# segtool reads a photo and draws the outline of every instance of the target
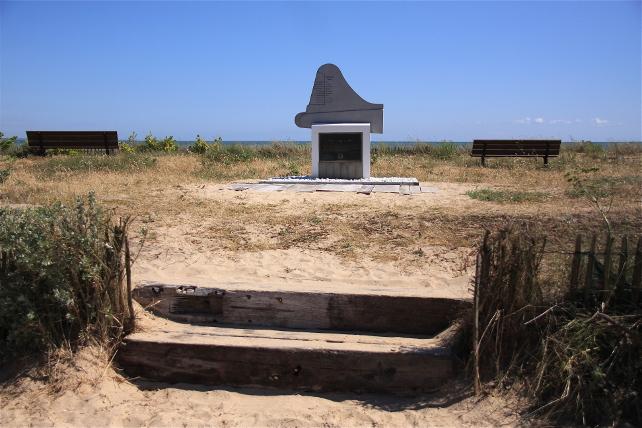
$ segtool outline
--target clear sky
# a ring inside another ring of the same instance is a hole
[[[640,1],[570,2],[356,2],[352,3],[308,2],[16,2],[0,0],[0,131],[24,137],[24,130],[117,130],[123,139],[133,130],[141,137],[150,131],[159,136],[172,135],[178,139],[221,136],[225,140],[308,140],[310,130],[297,128],[292,120],[307,104],[317,67],[328,62],[337,64],[352,87],[367,101],[384,104],[384,132],[377,140],[443,140],[467,141],[476,138],[532,138],[591,139],[595,141],[642,140],[641,75],[642,10]]]

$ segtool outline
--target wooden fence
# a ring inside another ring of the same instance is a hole
[[[633,249],[634,240],[627,236],[623,236],[618,239],[608,234],[604,240],[602,252],[598,248],[598,236],[594,233],[588,242],[588,250],[583,249],[583,236],[577,235],[570,271],[569,285],[572,295],[583,299],[585,305],[603,304],[607,305],[614,300],[620,303],[628,303],[634,306],[641,305],[642,261],[642,237],[638,237],[637,244]],[[616,250],[616,241],[618,245]]]

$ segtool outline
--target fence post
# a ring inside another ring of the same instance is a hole
[[[125,258],[126,280],[126,288],[128,311],[129,311],[128,328],[129,332],[133,331],[134,328],[135,316],[132,298],[132,290],[131,267],[131,258],[129,244],[127,234],[124,238],[125,246]]]
[[[642,236],[640,236],[637,243],[635,257],[635,262],[633,275],[632,280],[632,303],[635,305],[639,304],[640,288],[642,285]]]
[[[590,295],[593,291],[593,271],[595,258],[596,240],[596,236],[595,233],[592,237],[590,249],[588,255],[587,263],[586,267],[585,288],[584,290],[585,304],[589,304],[591,297]]]
[[[610,285],[611,276],[612,254],[613,245],[614,239],[609,232],[606,237],[606,242],[603,268],[602,277],[603,280],[602,287],[603,292],[601,297],[603,302],[609,302],[613,291]]]
[[[617,277],[615,287],[615,297],[616,301],[622,301],[622,296],[626,281],[626,270],[628,255],[628,237],[624,235],[621,241]]]
[[[573,256],[571,268],[570,284],[570,290],[571,296],[575,296],[579,287],[579,277],[581,258],[581,251],[582,239],[580,233],[576,237],[575,247],[575,251]]]
[[[486,285],[488,268],[487,264],[489,263],[487,246],[489,234],[489,230],[485,230],[484,237],[480,249],[477,255],[476,270],[474,287],[473,314],[474,322],[473,340],[474,362],[474,390],[476,395],[481,394],[480,365],[479,346],[479,321],[480,291],[481,287]]]

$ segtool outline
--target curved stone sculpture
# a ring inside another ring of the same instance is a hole
[[[383,104],[375,104],[367,102],[362,98],[349,86],[338,67],[333,64],[325,64],[318,68],[309,103],[305,112],[298,113],[295,118],[295,124],[302,128],[309,128],[314,124],[349,123],[370,123],[370,132],[375,133],[383,133]]]

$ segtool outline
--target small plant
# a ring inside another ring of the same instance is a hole
[[[137,144],[137,139],[136,141],[137,136],[136,132],[132,132],[129,136],[126,142],[120,142],[119,145],[119,150],[124,153],[132,153],[136,152]]]
[[[494,189],[479,189],[466,192],[466,193],[470,198],[482,201],[488,201],[502,203],[541,202],[548,198],[548,194],[543,192],[525,191],[493,190]]]
[[[202,154],[206,153],[209,147],[209,145],[206,140],[202,139],[198,134],[197,136],[194,144],[189,147],[189,151],[193,153]]]
[[[158,140],[151,132],[145,136],[144,143],[141,149],[145,151],[159,151],[160,149],[160,145]]]
[[[173,137],[174,136],[168,136],[166,137],[160,141],[160,150],[166,153],[175,152],[178,150],[178,145],[176,141]]]
[[[4,183],[10,175],[11,171],[9,168],[3,168],[5,169],[0,169],[0,184]]]
[[[0,153],[6,153],[13,149],[17,140],[17,136],[13,136],[11,137],[5,138],[3,133],[1,131],[0,134]]]
[[[608,215],[612,207],[614,197],[613,188],[613,182],[600,177],[600,178],[594,176],[600,169],[596,167],[584,168],[566,173],[565,176],[572,187],[570,195],[582,196],[590,201],[601,215],[607,228],[609,234],[611,234],[611,224],[608,218]],[[604,199],[609,197],[609,202],[605,204]]]

